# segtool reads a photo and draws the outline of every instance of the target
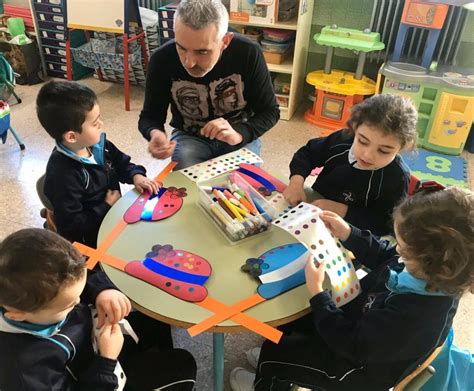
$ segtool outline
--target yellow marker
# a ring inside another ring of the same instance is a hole
[[[250,215],[249,212],[248,212],[234,204],[233,205],[242,216],[247,217]]]
[[[244,221],[243,217],[240,214],[234,205],[228,201],[228,200],[223,194],[221,191],[217,191],[217,193],[222,200],[223,200],[226,205],[240,222]]]

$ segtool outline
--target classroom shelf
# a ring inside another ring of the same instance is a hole
[[[248,26],[266,28],[284,29],[287,30],[297,30],[298,24],[296,19],[286,22],[279,22],[271,24],[269,23],[254,23],[241,21],[229,20],[229,25]]]
[[[293,73],[293,58],[290,58],[286,60],[281,64],[275,64],[267,63],[267,64],[269,71],[274,72],[280,73],[291,74]]]
[[[278,22],[273,24],[267,23],[254,23],[230,20],[229,25],[237,27],[247,26],[265,28],[292,30],[296,32],[293,57],[285,60],[282,64],[273,64],[267,63],[269,72],[287,74],[291,75],[291,84],[290,88],[287,108],[280,108],[280,115],[281,119],[287,120],[291,119],[299,104],[303,99],[303,89],[306,76],[306,65],[308,52],[309,50],[314,1],[299,1],[299,7],[297,17],[291,21],[285,22]]]

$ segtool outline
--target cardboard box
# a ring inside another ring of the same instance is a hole
[[[236,21],[254,23],[266,23],[271,24],[276,23],[278,11],[278,0],[230,0],[230,11],[229,15],[230,21]]]

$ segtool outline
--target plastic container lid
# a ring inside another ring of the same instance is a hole
[[[295,36],[295,32],[286,30],[270,29],[265,28],[264,30],[263,28],[264,39],[267,40],[275,42],[287,42],[293,40]]]
[[[293,44],[293,42],[286,42],[282,43],[265,40],[262,40],[261,43],[263,50],[265,51],[277,53],[283,53],[287,51]]]

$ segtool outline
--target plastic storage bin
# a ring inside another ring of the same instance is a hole
[[[276,94],[288,94],[290,93],[291,83],[291,75],[285,74],[279,74],[275,77],[274,82],[274,90]]]
[[[271,226],[271,222],[277,215],[273,207],[247,182],[236,172],[235,172],[197,183],[199,196],[199,205],[205,214],[216,226],[223,235],[232,244],[240,243],[241,241],[268,230]],[[240,190],[249,194],[260,213],[254,215],[250,213],[242,221],[236,218],[232,219],[228,213],[217,202],[216,197],[209,189],[213,187],[225,188],[230,190],[230,183],[235,183]]]
[[[265,40],[271,41],[275,43],[286,43],[290,41],[293,41],[295,37],[295,33],[296,32],[287,30],[271,29],[267,28],[263,29],[263,36]]]
[[[287,108],[289,104],[289,95],[279,94],[275,94],[276,99],[277,103],[280,107],[284,107]]]
[[[256,42],[260,42],[262,40],[263,34],[262,30],[257,28],[249,27],[245,27],[240,30],[240,31],[244,36],[251,40]]]
[[[119,71],[123,71],[123,54],[116,51],[122,47],[116,39],[111,40],[107,39],[91,39],[90,41],[76,48],[71,48],[74,59],[81,64],[90,68],[98,68],[99,66],[106,69],[111,69]],[[141,48],[137,43],[129,45],[129,66],[139,65],[142,61]]]
[[[262,48],[264,52],[265,51],[273,53],[284,53],[292,47],[293,43],[294,42],[288,42],[282,43],[270,41],[264,39],[264,40],[261,41]]]

